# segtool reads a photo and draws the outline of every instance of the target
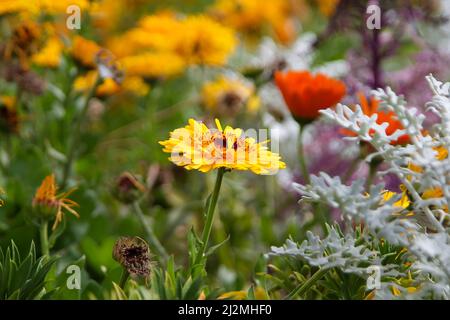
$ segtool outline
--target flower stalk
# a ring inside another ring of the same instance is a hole
[[[129,277],[129,273],[126,268],[123,268],[122,270],[121,279],[120,277],[119,287],[122,289],[124,289],[126,283]]]
[[[134,200],[133,205],[133,207],[136,214],[140,221],[143,226],[146,233],[149,244],[152,248],[158,255],[164,263],[168,261],[169,257],[169,256],[165,249],[160,242],[156,236],[154,232],[152,227],[148,224],[145,218],[145,216],[138,202]]]
[[[321,268],[311,277],[309,279],[298,286],[285,298],[289,300],[291,299],[298,295],[301,296],[307,292],[310,288],[330,270],[329,268]]]
[[[211,232],[214,218],[215,208],[217,203],[218,197],[221,187],[224,174],[227,170],[224,168],[219,168],[218,170],[215,184],[214,189],[207,207],[206,218],[205,224],[202,233],[202,239],[201,237],[202,242],[198,253],[196,257],[195,264],[196,265],[202,262],[204,254],[205,254]],[[206,261],[203,262],[206,264]]]
[[[298,149],[300,166],[301,172],[306,184],[310,184],[311,183],[310,176],[307,166],[306,159],[304,152],[303,138],[305,129],[306,126],[300,124],[300,128],[298,140]]]
[[[48,221],[42,219],[39,230],[40,232],[40,236],[41,252],[42,256],[48,257],[50,256],[49,251],[48,229]]]
[[[72,138],[69,142],[69,147],[66,161],[63,170],[63,175],[61,184],[61,188],[65,188],[70,177],[74,160],[76,155],[76,148],[80,140],[81,132],[81,127],[84,120],[85,120],[91,98],[95,95],[97,89],[101,82],[101,77],[97,76],[95,81],[93,85],[87,95],[79,115],[75,121],[75,125],[74,129],[72,133]]]

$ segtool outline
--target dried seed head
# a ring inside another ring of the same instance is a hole
[[[46,87],[46,83],[44,79],[39,76],[38,74],[24,68],[18,64],[10,64],[5,68],[3,76],[7,82],[15,82],[23,91],[33,95],[40,95],[44,92]]]
[[[120,237],[116,242],[113,249],[113,258],[121,264],[128,272],[132,277],[141,277],[148,278],[150,274],[151,270],[151,266],[150,251],[148,245],[142,238],[136,237]]]

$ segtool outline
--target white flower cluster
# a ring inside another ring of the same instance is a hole
[[[447,154],[450,149],[450,83],[443,84],[430,75],[426,78],[434,94],[432,101],[427,104],[429,110],[437,114],[441,121],[428,130],[423,127],[424,115],[411,108],[407,108],[407,104],[403,97],[396,95],[390,88],[377,90],[372,93],[380,102],[380,106],[387,112],[393,112],[404,128],[391,134],[386,133],[387,123],[377,124],[377,114],[369,116],[364,114],[360,106],[353,108],[342,105],[323,111],[324,116],[357,134],[353,139],[370,144],[375,151],[367,158],[368,162],[376,156],[390,165],[388,171],[397,175],[401,181],[404,192],[389,198],[384,197],[384,185],[372,185],[368,191],[364,187],[364,181],[356,181],[350,186],[344,185],[338,177],[333,178],[324,173],[312,177],[310,185],[295,185],[303,200],[326,203],[330,207],[339,208],[348,226],[347,234],[340,237],[332,230],[324,240],[319,240],[310,234],[306,243],[298,245],[289,240],[283,248],[272,248],[272,255],[296,255],[312,265],[329,268],[338,267],[345,272],[360,273],[359,267],[367,265],[370,260],[367,248],[376,248],[372,241],[386,241],[393,245],[404,249],[406,253],[397,264],[398,275],[402,275],[406,264],[410,265],[408,271],[410,280],[408,286],[400,285],[402,278],[383,275],[381,287],[375,291],[375,298],[450,298],[450,251],[449,218],[448,209],[450,205],[450,159]],[[351,225],[355,223],[363,223],[365,232],[358,247],[350,238],[355,236]],[[402,145],[394,143],[399,137],[407,134],[409,143]],[[323,257],[324,245],[332,255],[334,264],[329,261],[329,257]],[[377,261],[382,265],[384,261]]]

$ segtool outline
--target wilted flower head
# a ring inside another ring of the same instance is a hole
[[[130,203],[138,199],[145,191],[145,186],[140,182],[138,180],[135,176],[128,172],[123,172],[117,179],[114,188],[113,192],[117,199],[125,203]]]
[[[4,70],[3,76],[6,81],[11,82],[15,82],[19,87],[23,91],[33,95],[42,95],[46,87],[46,82],[41,76],[34,72],[24,67],[18,63],[11,63],[6,66]]]
[[[38,24],[30,20],[23,22],[16,27],[13,31],[11,38],[6,42],[6,46],[0,50],[2,58],[7,61],[11,60],[13,58],[17,58],[19,61],[21,66],[28,69],[28,60],[31,55],[36,52],[38,45],[38,39],[41,33],[40,28]]]
[[[240,170],[249,170],[257,174],[271,174],[285,167],[285,163],[281,161],[279,154],[270,152],[265,145],[268,141],[257,143],[255,139],[243,136],[242,129],[234,129],[228,126],[223,130],[219,120],[216,119],[217,129],[210,129],[204,124],[190,119],[189,124],[170,133],[170,139],[159,143],[164,146],[163,152],[171,153],[170,161],[189,170],[195,169],[203,172],[207,172],[218,168],[222,168]]]
[[[313,75],[307,71],[291,71],[286,73],[278,72],[275,73],[275,81],[283,96],[285,101],[294,117],[302,122],[315,120],[319,115],[319,111],[331,107],[340,102],[346,92],[346,87],[341,81],[328,77],[322,74]]]
[[[150,276],[152,264],[150,257],[150,251],[148,245],[142,238],[138,237],[120,237],[116,242],[113,249],[113,258],[117,261],[123,266],[132,277],[142,277],[146,278]]]
[[[36,215],[47,220],[55,216],[55,220],[52,228],[54,231],[63,218],[63,210],[66,210],[70,213],[79,218],[79,214],[72,208],[78,206],[78,204],[72,200],[67,198],[74,190],[74,189],[64,193],[57,195],[57,187],[54,174],[45,177],[45,178],[37,190],[32,202]]]

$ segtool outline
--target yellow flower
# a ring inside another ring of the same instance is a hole
[[[295,36],[295,28],[293,24],[292,13],[293,9],[290,2],[286,0],[273,0],[269,1],[251,0],[218,0],[211,8],[212,15],[225,24],[234,28],[250,36],[258,36],[268,30],[271,33],[280,41],[284,43],[292,41]]]
[[[259,101],[258,97],[254,95],[254,87],[252,83],[237,79],[233,79],[225,76],[221,76],[215,81],[204,83],[202,90],[202,98],[204,106],[215,114],[226,116],[235,116],[243,107],[247,107],[248,111],[252,112],[257,110],[259,107]]]
[[[16,107],[16,98],[12,96],[0,96],[0,131],[10,134],[19,133],[20,121],[18,111]]]
[[[183,32],[182,23],[172,12],[162,12],[144,17],[138,22],[138,26],[117,37],[115,37],[109,40],[107,46],[117,57],[123,57],[143,53],[147,50],[154,52],[155,51],[169,51],[174,53],[179,33]]]
[[[236,37],[232,29],[228,28],[205,16],[198,15],[196,16],[190,16],[183,21],[183,32],[175,33],[173,35],[177,41],[175,44],[175,52],[185,59],[188,64],[201,64],[219,66],[224,65],[230,55],[234,50],[237,44]]]
[[[437,152],[436,159],[437,159],[442,161],[448,157],[448,151],[445,147],[441,146],[439,147],[432,148]]]
[[[96,59],[97,55],[102,49],[98,44],[93,41],[87,39],[80,36],[76,36],[73,40],[71,52],[73,58],[83,66],[85,67],[94,68],[96,64]]]
[[[170,161],[189,170],[195,169],[203,172],[207,172],[218,168],[222,168],[240,170],[249,170],[257,174],[270,174],[275,172],[279,169],[285,168],[285,164],[277,153],[273,153],[264,145],[268,142],[257,143],[255,139],[243,136],[242,129],[234,129],[228,126],[223,130],[219,120],[216,119],[217,129],[210,129],[204,124],[190,119],[189,124],[170,133],[170,139],[158,143],[164,146],[163,152],[171,153]]]
[[[46,218],[50,216],[55,215],[55,220],[52,229],[55,230],[58,225],[62,220],[63,216],[63,209],[67,210],[70,213],[79,218],[79,214],[72,208],[79,205],[75,202],[67,198],[74,190],[74,189],[62,194],[57,195],[57,187],[54,174],[51,174],[44,179],[40,186],[37,190],[32,203],[34,207],[40,209],[40,213]]]
[[[51,37],[47,42],[43,48],[32,57],[32,60],[36,65],[44,67],[54,68],[58,67],[60,63],[63,46],[62,42],[56,37]]]
[[[133,94],[137,96],[144,96],[149,92],[150,88],[140,77],[132,76],[127,75],[119,85],[114,79],[110,78],[103,79],[102,83],[98,87],[96,91],[96,97],[103,97],[125,92]],[[95,82],[98,76],[98,71],[91,70],[84,75],[76,78],[74,82],[74,87],[75,91],[86,92],[91,89]]]
[[[14,13],[20,12],[27,11],[30,5],[28,0],[2,0],[0,7],[0,15]]]
[[[319,10],[324,16],[329,17],[333,15],[340,1],[341,0],[316,0],[317,4],[318,4]]]
[[[78,6],[81,10],[86,10],[89,6],[89,0],[57,0],[59,1],[51,0],[37,0],[37,1],[39,5],[39,10],[48,14],[66,14],[66,10],[70,5],[74,5]]]
[[[248,291],[240,290],[242,291],[232,291],[224,293],[217,298],[219,300],[224,300],[228,299],[235,300],[243,300],[248,299]],[[266,291],[262,287],[258,286],[253,289],[254,294],[254,298],[257,300],[267,300],[268,298]]]
[[[217,298],[219,300],[224,300],[228,299],[237,300],[245,300],[247,297],[247,292],[245,291],[232,291],[224,293]]]
[[[405,209],[409,207],[411,203],[408,196],[407,197],[406,188],[402,193],[401,199],[393,203],[393,206],[399,208],[400,210]],[[384,201],[388,201],[393,197],[397,195],[397,193],[391,191],[385,190],[384,192],[383,190],[382,196]]]
[[[76,5],[82,10],[86,9],[89,5],[89,0],[60,0],[56,1],[52,0],[1,0],[0,11],[0,15],[10,13],[26,13],[34,15],[37,15],[43,12],[47,14],[66,14],[67,7],[71,5]]]
[[[435,156],[436,159],[441,161],[447,158],[448,156],[448,151],[445,147],[441,146],[437,147],[434,147],[433,150],[436,151],[437,154]],[[423,170],[421,167],[412,163],[408,163],[408,164],[407,168],[412,171],[417,173],[421,173]],[[408,178],[410,179],[411,177],[409,176]]]
[[[180,56],[169,52],[149,52],[143,54],[125,57],[119,60],[127,75],[136,76],[140,76],[146,78],[170,77],[180,73],[185,69],[185,64]]]
[[[136,76],[126,76],[123,81],[121,85],[121,86],[124,91],[129,92],[137,96],[143,96],[147,95],[150,90],[150,86],[146,84],[144,80],[140,77]]]

